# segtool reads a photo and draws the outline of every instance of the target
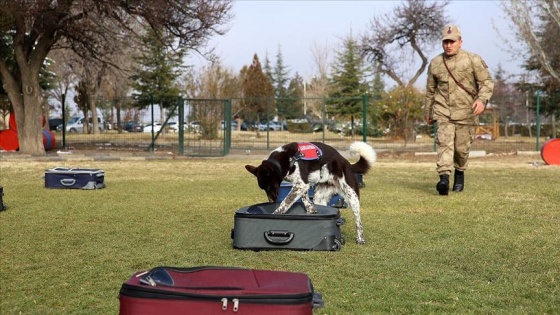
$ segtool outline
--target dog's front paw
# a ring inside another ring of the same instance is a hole
[[[285,214],[283,213],[287,212],[287,208],[285,207],[279,206],[281,207],[279,207],[273,212],[271,213],[274,214]]]
[[[366,243],[367,242],[363,239],[357,239],[356,243],[359,245],[365,245]]]
[[[314,207],[309,207],[311,208],[307,208],[306,210],[308,214],[315,214],[317,213],[317,209]]]

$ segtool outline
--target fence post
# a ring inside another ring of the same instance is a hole
[[[62,97],[62,140],[62,147],[65,151],[66,149],[66,113],[65,100],[66,96],[63,92]]]
[[[230,153],[231,145],[231,135],[232,131],[231,122],[232,117],[231,108],[231,99],[226,99],[224,102],[224,127],[225,135],[223,151],[224,155],[226,155]]]
[[[179,141],[178,148],[178,155],[183,156],[184,154],[184,101],[182,97],[182,96],[179,96],[177,107],[178,105],[178,112],[179,118],[178,122],[179,126],[178,143]]]
[[[269,120],[269,107],[271,104],[270,97],[268,97],[264,100],[266,100],[266,118],[267,122],[266,129],[267,142],[266,140],[267,146],[266,144],[267,149],[270,149],[270,139]]]
[[[155,147],[154,130],[154,108],[153,95],[150,96],[151,110],[151,127],[152,125],[151,132],[151,140],[152,138],[151,144],[149,149],[150,151],[154,151]]]
[[[362,97],[362,126],[363,142],[367,142],[367,96],[365,93]]]
[[[540,101],[541,91],[537,91],[536,94],[537,99],[536,110],[536,146],[535,151],[539,151],[539,147],[540,127]]]

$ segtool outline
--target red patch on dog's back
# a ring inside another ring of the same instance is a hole
[[[298,149],[300,156],[298,157],[304,160],[315,160],[319,159],[322,155],[322,151],[316,146],[315,145],[308,142],[302,142],[298,143]]]

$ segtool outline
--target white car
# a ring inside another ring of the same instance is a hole
[[[82,117],[72,117],[66,124],[66,131],[72,133],[83,133],[84,131],[85,119],[82,115]],[[100,132],[103,132],[103,124],[100,116],[97,117],[98,123],[98,127]],[[90,116],[89,121],[90,121],[89,125],[89,129],[91,133],[91,131],[93,127],[92,119]],[[62,131],[62,124],[61,124],[56,127],[57,131]]]
[[[178,132],[179,129],[178,124],[177,122],[173,121],[168,121],[166,125],[171,132]],[[153,129],[155,133],[156,133],[161,130],[162,124],[163,123],[155,123]],[[152,132],[152,124],[149,124],[144,127],[143,132]]]
[[[280,131],[284,129],[283,126],[280,122],[271,121],[267,123],[265,122],[259,123],[257,128],[258,128],[259,131],[264,131],[268,130],[273,131]]]

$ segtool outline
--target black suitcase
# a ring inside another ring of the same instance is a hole
[[[280,186],[279,194],[275,202],[280,202],[285,199],[285,198],[291,190],[293,186],[293,183],[283,181]],[[338,208],[347,208],[348,206],[343,197],[337,194],[336,194],[328,201],[327,206]],[[313,203],[314,191],[314,185],[311,185],[308,191],[308,196]],[[296,202],[302,202],[300,197]]]
[[[72,169],[70,168],[56,167],[45,171],[45,188],[70,189],[100,189],[105,187],[105,181],[104,183],[105,174],[103,170],[98,169],[76,168]]]
[[[334,251],[340,250],[345,241],[344,237],[341,233],[340,227],[345,221],[340,215],[339,209],[326,206],[315,205],[317,213],[307,214],[303,203],[297,202],[284,214],[272,214],[281,203],[263,203],[240,208],[234,215],[234,227],[231,234],[233,241],[233,247],[237,249],[262,250],[276,250],[280,249],[299,250]]]
[[[4,187],[0,186],[0,211],[3,211],[7,209],[8,208],[4,205],[3,201],[4,191],[3,193],[3,188]]]
[[[208,315],[217,314],[224,315],[228,314],[251,315],[269,314],[282,315],[312,315],[314,308],[323,307],[322,295],[314,290],[310,279],[306,274],[294,272],[265,270],[230,267],[197,267],[187,268],[165,267],[157,267],[146,272],[137,272],[122,285],[119,296],[120,306],[119,315],[132,315],[173,314],[196,315],[201,314]]]

